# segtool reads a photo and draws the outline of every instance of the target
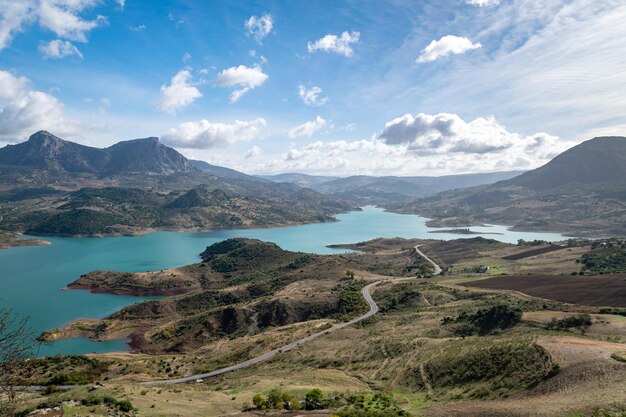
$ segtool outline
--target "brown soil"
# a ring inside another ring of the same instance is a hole
[[[516,260],[523,259],[534,256],[558,250],[565,249],[565,246],[551,245],[549,246],[543,247],[522,252],[507,256],[502,257],[502,259],[509,260]]]
[[[626,307],[626,274],[615,274],[614,275],[586,276],[521,275],[501,276],[465,283],[462,285],[492,289],[501,289],[518,291],[532,296],[581,305]]]

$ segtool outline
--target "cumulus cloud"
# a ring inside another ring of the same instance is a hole
[[[81,12],[98,4],[100,0],[40,0],[38,14],[39,20],[39,24],[43,27],[52,31],[59,37],[80,42],[86,42],[88,33],[100,25],[106,22],[106,17],[99,15],[93,20],[86,20],[78,16]]]
[[[325,104],[329,101],[328,97],[321,97],[322,90],[320,87],[314,86],[310,88],[307,88],[303,85],[298,85],[298,92],[299,96],[305,104],[313,107],[317,107],[321,106]]]
[[[75,128],[74,123],[64,118],[62,104],[53,96],[44,92],[33,89],[29,80],[25,77],[18,77],[6,71],[0,71],[0,136],[4,141],[24,138],[38,130],[53,130],[61,134],[73,134]]]
[[[352,45],[358,42],[360,38],[360,32],[350,32],[344,31],[340,36],[329,34],[321,38],[314,42],[307,42],[307,48],[309,53],[320,51],[337,53],[346,57],[351,57],[353,53]]]
[[[257,42],[261,43],[262,39],[266,37],[272,30],[273,26],[273,19],[271,15],[267,13],[259,17],[255,16],[251,16],[245,23],[245,27],[248,31],[248,35],[253,37]]]
[[[116,0],[116,2],[117,2],[119,6],[121,11],[124,11],[125,4],[125,0]]]
[[[161,98],[157,105],[157,109],[163,112],[174,114],[180,109],[189,105],[198,98],[202,97],[202,93],[194,86],[189,84],[191,77],[190,71],[186,70],[181,70],[172,78],[170,84],[161,86]]]
[[[50,58],[62,58],[68,56],[75,55],[83,59],[83,56],[79,49],[69,41],[64,41],[57,39],[51,41],[47,43],[41,43],[39,46],[39,50],[41,54],[45,57]]]
[[[466,0],[467,4],[479,7],[489,7],[496,6],[500,4],[500,0]]]
[[[327,121],[318,115],[315,120],[306,122],[301,125],[297,126],[290,130],[288,134],[289,138],[307,137],[311,137],[313,134],[327,125]]]
[[[574,144],[545,133],[526,135],[510,132],[492,117],[478,118],[468,123],[457,115],[442,113],[434,115],[420,114],[414,116],[408,115],[392,120],[383,127],[382,132],[369,139],[351,141],[341,140],[327,141],[316,141],[301,147],[293,148],[281,155],[253,168],[258,172],[305,172],[313,174],[352,175],[358,174],[381,175],[435,175],[532,169],[544,164]]]
[[[222,87],[228,87],[239,86],[240,88],[232,92],[230,98],[231,103],[237,102],[244,94],[266,82],[269,77],[262,70],[259,66],[249,67],[242,65],[225,69],[219,73],[215,81],[215,85]]]
[[[243,141],[256,139],[260,137],[267,123],[262,117],[248,121],[243,121],[237,120],[232,123],[214,123],[205,119],[183,123],[177,127],[170,130],[162,136],[163,142],[174,147],[196,149],[206,149],[221,146],[227,146],[239,141]]]
[[[507,131],[505,127],[499,124],[494,117],[478,118],[470,122],[466,122],[456,114],[444,113],[433,115],[420,113],[415,116],[408,114],[390,121],[386,123],[378,138],[390,145],[399,145],[406,146],[407,150],[422,155],[430,155],[458,153],[479,155],[497,153],[514,149],[520,150],[520,146],[526,151],[534,151],[536,157],[544,159],[555,155],[563,149],[556,137],[544,133],[540,133],[527,137]]]
[[[98,4],[100,0],[0,0],[0,50],[8,46],[16,33],[24,30],[27,25],[37,23],[44,29],[52,31],[60,38],[80,42],[86,42],[88,33],[97,27],[106,22],[106,17],[98,15],[94,20],[85,20],[79,15],[86,10]]]
[[[450,55],[455,55],[464,53],[468,51],[478,49],[483,46],[479,43],[473,43],[469,38],[450,35],[446,35],[438,40],[434,40],[426,47],[421,51],[421,55],[417,58],[416,62],[421,63],[431,62],[443,57]]]

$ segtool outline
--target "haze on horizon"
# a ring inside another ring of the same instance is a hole
[[[625,108],[626,62],[626,0],[487,0],[339,2],[244,2],[184,0],[0,0],[0,145],[21,142],[37,130],[45,129],[62,138],[101,148],[126,139],[156,136],[188,157],[254,174],[289,172],[335,175],[429,175],[533,169],[581,141],[600,135],[624,135],[626,124]]]

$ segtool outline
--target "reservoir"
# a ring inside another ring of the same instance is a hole
[[[44,238],[52,243],[47,246],[17,247],[0,251],[0,305],[29,318],[30,327],[35,335],[78,318],[102,318],[127,305],[141,301],[146,298],[91,293],[79,290],[63,291],[63,287],[85,273],[100,269],[135,272],[171,268],[197,262],[201,251],[211,244],[233,237],[245,237],[274,242],[286,250],[326,254],[345,252],[344,250],[326,248],[328,244],[360,242],[380,237],[398,237],[448,240],[482,235],[465,236],[456,234],[428,233],[436,229],[425,226],[428,219],[418,216],[389,213],[380,208],[366,207],[362,210],[336,216],[339,222],[276,228],[223,230],[208,232],[157,232],[135,237],[83,238]],[[125,341],[95,342],[84,339],[71,339],[42,345],[37,355],[75,354],[126,350]],[[513,243],[519,239],[556,241],[566,239],[562,235],[554,233],[537,233],[510,231],[504,226],[472,227],[473,231],[485,233],[483,237]]]

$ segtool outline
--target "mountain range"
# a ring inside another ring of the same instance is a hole
[[[334,220],[333,215],[356,208],[353,203],[291,184],[279,184],[254,177],[226,168],[213,166],[201,161],[190,161],[175,150],[160,143],[157,137],[124,141],[103,149],[86,146],[63,140],[43,130],[31,136],[28,141],[0,149],[0,230],[43,235],[85,235],[132,234],[156,228],[207,230],[229,227],[248,227],[277,226]]]
[[[465,226],[486,222],[508,224],[522,230],[557,230],[577,236],[605,236],[626,235],[626,137],[598,137],[579,144],[561,154],[543,166],[513,178],[493,184],[457,190],[446,191],[431,197],[392,207],[393,211],[404,213],[419,213],[433,219],[430,224],[444,226]]]
[[[452,175],[435,177],[425,176],[409,176],[405,177],[393,176],[383,176],[379,177],[361,175],[342,178],[336,177],[307,176],[303,174],[282,174],[272,177],[263,177],[277,182],[293,182],[299,185],[307,187],[324,194],[330,195],[354,201],[361,205],[377,205],[385,207],[397,203],[409,202],[419,198],[435,194],[447,190],[488,184],[512,178],[522,173],[521,171]]]

